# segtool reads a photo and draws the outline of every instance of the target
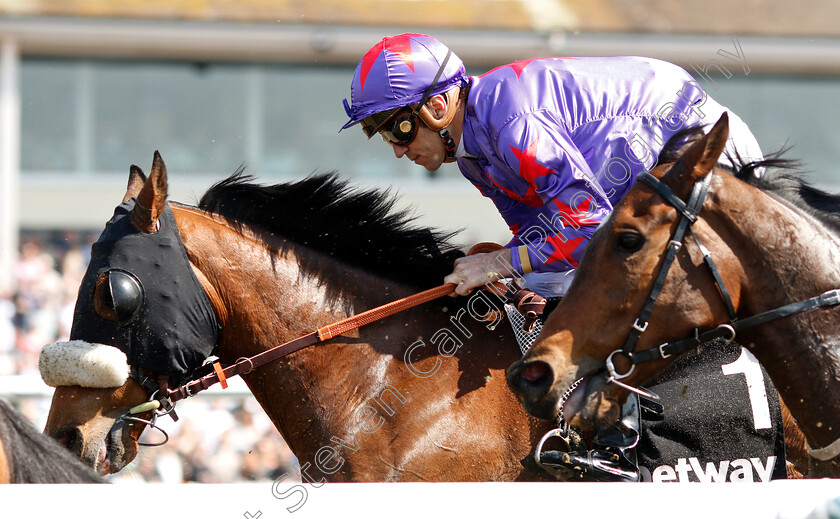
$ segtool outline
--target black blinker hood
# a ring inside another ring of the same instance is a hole
[[[219,326],[211,304],[188,262],[187,254],[179,235],[171,208],[167,203],[159,221],[160,227],[157,233],[149,234],[138,231],[130,222],[130,215],[136,200],[132,199],[117,207],[114,214],[96,243],[92,245],[91,260],[80,287],[70,338],[114,346],[125,352],[134,372],[139,367],[160,375],[169,375],[171,385],[180,385],[189,380],[207,357],[214,353],[218,340]],[[126,323],[118,323],[101,317],[94,309],[94,289],[100,274],[116,269],[132,273],[140,282],[144,294],[141,306]]]

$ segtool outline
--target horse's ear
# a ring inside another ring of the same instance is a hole
[[[151,173],[137,196],[136,204],[132,212],[130,221],[139,231],[152,234],[158,230],[159,224],[158,220],[165,208],[168,186],[166,168],[158,151],[155,151]]]
[[[131,165],[127,188],[126,192],[123,199],[123,204],[132,198],[133,198],[138,196],[146,180],[146,177],[141,168],[135,165]]]
[[[694,175],[697,179],[703,177],[716,166],[719,161],[727,142],[729,134],[728,119],[728,113],[724,112],[707,135],[705,139],[705,144],[701,158],[694,168]]]
[[[724,112],[711,130],[688,147],[679,157],[666,174],[665,180],[671,184],[672,189],[679,193],[687,192],[696,179],[704,177],[716,166],[725,147],[728,137],[728,114]]]

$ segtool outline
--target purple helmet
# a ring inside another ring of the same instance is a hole
[[[351,106],[345,97],[343,101],[346,113],[351,118],[339,131],[347,128],[376,113],[415,104],[421,101],[440,73],[435,86],[427,95],[432,96],[445,92],[455,86],[464,86],[467,82],[465,67],[461,60],[452,52],[442,71],[441,66],[450,50],[436,39],[422,34],[408,33],[384,38],[367,52],[356,67],[351,84]]]

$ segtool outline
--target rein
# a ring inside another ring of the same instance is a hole
[[[427,302],[452,293],[456,287],[452,282],[405,297],[327,325],[313,332],[269,349],[251,357],[242,357],[233,364],[224,369],[218,361],[212,364],[214,372],[172,389],[168,388],[168,377],[162,376],[155,381],[152,377],[135,377],[151,395],[149,400],[128,410],[119,420],[137,422],[158,430],[163,434],[163,440],[151,443],[137,442],[141,446],[159,446],[167,443],[169,436],[156,422],[158,417],[169,416],[175,421],[179,420],[175,410],[175,402],[193,396],[217,383],[221,384],[222,388],[227,388],[227,379],[239,375],[247,374],[255,368],[281,358],[306,347],[322,342],[349,331]],[[153,413],[149,420],[135,416],[149,412]],[[164,395],[155,399],[158,394]]]
[[[164,440],[153,443],[137,443],[147,446],[159,446],[168,442],[168,434],[155,423],[158,417],[169,416],[175,421],[179,420],[175,410],[175,402],[194,395],[218,383],[226,389],[228,378],[249,373],[253,369],[283,357],[304,348],[327,340],[349,331],[454,292],[456,285],[450,282],[397,300],[324,326],[313,332],[269,349],[251,357],[241,357],[233,364],[223,369],[218,361],[212,364],[213,372],[173,389],[168,388],[168,376],[158,376],[156,381],[153,375],[144,376],[139,370],[131,374],[151,395],[149,400],[130,409],[122,416],[121,420],[141,423],[158,430],[164,435]],[[514,283],[509,287],[494,281],[485,287],[506,298],[526,317],[523,327],[533,325],[546,303],[544,299]],[[499,244],[481,242],[468,251],[468,255],[491,252],[503,248]],[[153,412],[149,420],[135,415]]]
[[[709,188],[713,173],[709,173],[703,180],[695,183],[688,201],[684,202],[676,196],[670,188],[648,172],[642,172],[637,179],[650,187],[681,214],[681,219],[668,245],[663,262],[648,299],[634,323],[622,348],[614,351],[608,356],[605,362],[609,376],[607,380],[645,397],[658,399],[657,394],[620,382],[633,372],[637,364],[667,358],[694,348],[713,339],[724,338],[728,344],[735,339],[737,332],[775,320],[817,308],[840,305],[840,289],[833,289],[808,299],[791,303],[738,321],[730,295],[708,249],[704,247],[692,230],[692,224],[697,220]],[[678,251],[682,248],[685,232],[689,231],[703,254],[704,260],[727,307],[730,321],[702,333],[697,328],[691,337],[662,344],[658,347],[638,352],[634,351],[636,343],[648,325],[648,320]],[[840,455],[840,437],[827,447],[816,449],[809,447],[812,457],[824,461]],[[612,358],[617,355],[622,355],[631,361],[630,368],[624,373],[618,373]],[[674,167],[685,167],[679,160]]]
[[[227,368],[222,368],[219,362],[213,364],[214,372],[176,388],[167,390],[165,398],[171,403],[194,395],[217,383],[221,383],[223,388],[228,386],[225,379],[248,373],[255,368],[276,360],[304,348],[327,340],[370,323],[449,294],[455,290],[455,284],[449,283],[411,295],[324,326],[313,332],[269,349],[251,357],[242,357]]]

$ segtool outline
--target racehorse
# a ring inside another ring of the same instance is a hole
[[[13,408],[8,401],[0,399],[0,484],[11,483],[101,483],[105,482],[90,467],[84,464],[54,439],[39,432],[23,414]]]
[[[733,175],[717,166],[728,135],[728,120],[725,114],[706,135],[695,132],[694,141],[675,158],[663,160],[647,175],[643,174],[590,241],[570,290],[548,319],[541,335],[529,352],[508,369],[509,385],[532,414],[548,418],[560,411],[568,422],[586,428],[616,420],[619,403],[674,361],[674,357],[713,338],[738,339],[763,365],[811,447],[809,477],[840,476],[840,362],[838,358],[837,289],[840,285],[840,199],[808,186],[779,159],[743,166]],[[760,178],[754,173],[756,166],[769,168]],[[593,322],[612,323],[609,327],[592,327]]]
[[[395,211],[388,191],[357,191],[333,175],[317,175],[289,185],[258,186],[240,172],[210,189],[196,207],[167,202],[167,172],[157,152],[148,178],[133,166],[124,200],[93,250],[93,257],[79,293],[71,339],[58,349],[87,348],[74,362],[93,352],[102,358],[114,352],[132,367],[109,364],[117,382],[86,383],[63,371],[79,364],[57,361],[51,379],[56,387],[45,431],[101,473],[119,471],[136,456],[138,437],[154,411],[130,412],[132,408],[201,373],[203,359],[211,353],[227,366],[341,319],[436,285],[451,269],[457,250],[446,242],[450,238],[413,225],[407,213]],[[481,290],[468,299],[444,297],[295,352],[244,374],[243,379],[300,461],[302,478],[307,481],[386,481],[537,480],[553,478],[527,471],[520,462],[552,424],[529,416],[507,388],[504,371],[520,354],[512,335],[497,328],[499,300]],[[193,289],[190,278],[164,279],[166,260],[156,256],[174,250],[211,308],[208,316],[196,309],[203,301],[177,304],[177,299]],[[159,346],[156,336],[182,333],[182,326],[212,331],[206,352],[189,350],[204,336],[170,345],[174,350],[149,353]],[[149,258],[149,276],[127,265],[137,258]],[[154,243],[155,235],[174,231],[183,245],[182,255],[173,237]],[[105,237],[120,225],[129,237]],[[155,300],[157,289],[171,291]]]

